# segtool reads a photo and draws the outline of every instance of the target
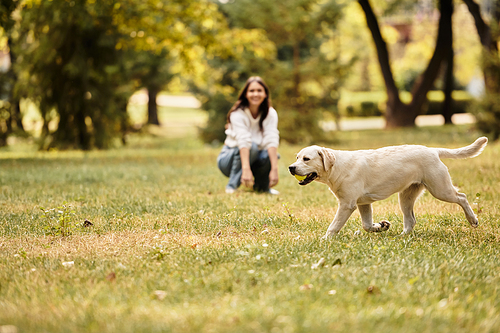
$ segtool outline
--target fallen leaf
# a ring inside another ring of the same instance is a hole
[[[110,282],[112,282],[116,280],[116,276],[115,272],[113,272],[109,273],[106,277],[106,281],[107,280]]]
[[[306,290],[310,290],[314,287],[313,286],[312,284],[305,284],[301,286],[300,285],[299,290],[303,291]]]
[[[83,223],[83,227],[88,227],[93,226],[93,223],[91,222],[87,219],[85,219],[85,221]]]

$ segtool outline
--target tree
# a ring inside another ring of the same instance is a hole
[[[175,60],[170,58],[167,50],[164,49],[157,53],[150,51],[134,52],[134,62],[131,75],[138,82],[137,86],[146,88],[148,93],[148,101],[147,124],[160,125],[158,114],[156,99],[158,94],[164,86],[170,82],[175,75],[172,68],[173,64]]]
[[[338,97],[335,91],[338,87],[340,81],[350,63],[342,64],[338,59],[338,54],[330,42],[336,38],[335,33],[336,24],[341,16],[342,5],[335,1],[292,0],[283,2],[277,2],[262,0],[240,0],[220,5],[221,10],[228,19],[230,28],[264,31],[268,40],[274,44],[276,54],[273,60],[259,68],[254,66],[254,71],[249,74],[262,76],[271,88],[273,102],[279,111],[286,112],[286,117],[280,117],[280,129],[281,137],[290,142],[309,142],[327,141],[331,139],[322,129],[319,124],[325,105],[331,110],[335,109]],[[237,91],[242,86],[232,88]]]
[[[5,76],[0,79],[0,95],[4,95],[7,97],[0,109],[0,146],[6,145],[7,136],[16,128],[23,131],[24,130],[22,122],[18,95],[15,93],[14,86],[18,78],[11,65]],[[11,35],[15,22],[12,18],[12,13],[18,8],[18,1],[14,0],[3,0],[0,4],[0,26],[6,35],[7,41],[7,46],[9,50],[10,62],[15,64],[16,60],[16,56],[12,48],[13,44],[12,36]]]
[[[267,39],[264,31],[255,29],[244,29],[235,28],[227,30],[218,36],[218,43],[210,50],[212,56],[204,58],[204,62],[192,72],[189,84],[191,90],[201,102],[201,108],[208,112],[208,121],[205,127],[200,129],[200,135],[202,140],[209,143],[214,142],[222,142],[225,137],[224,129],[227,113],[237,98],[239,91],[250,76],[270,70],[271,64],[275,61],[276,51],[274,44]]]
[[[399,95],[399,90],[395,82],[389,60],[389,55],[385,41],[380,31],[378,21],[368,0],[358,0],[365,14],[368,27],[372,35],[376,48],[379,62],[387,93],[387,103],[385,116],[386,120],[386,128],[405,127],[414,126],[416,117],[419,115],[426,100],[427,93],[432,87],[434,82],[440,71],[441,66],[444,60],[449,56],[452,45],[452,30],[451,19],[453,11],[453,5],[452,0],[439,0],[440,17],[438,27],[438,34],[433,55],[428,64],[426,69],[413,86],[411,93],[412,97],[412,101],[407,104],[402,102]]]
[[[483,47],[482,62],[482,66],[485,82],[485,94],[478,106],[479,110],[476,111],[477,125],[483,131],[492,135],[494,140],[500,138],[500,56],[498,46],[500,39],[500,29],[499,25],[500,19],[500,1],[496,1],[492,2],[492,12],[490,25],[483,17],[479,5],[472,0],[463,0],[474,19],[478,34]]]
[[[159,124],[157,109],[156,98],[161,89],[177,76],[193,76],[194,68],[199,68],[204,54],[210,54],[208,50],[218,44],[218,36],[225,33],[227,26],[222,16],[217,10],[217,6],[213,2],[202,0],[178,0],[174,1],[158,0],[148,0],[146,5],[136,5],[142,3],[136,0],[127,0],[141,9],[132,16],[128,5],[120,6],[123,12],[118,16],[121,22],[120,27],[124,27],[124,34],[133,36],[134,44],[124,43],[133,49],[134,64],[131,75],[136,82],[138,88],[143,87],[148,90],[148,124]]]
[[[26,0],[22,5],[19,35],[18,50],[23,56],[16,66],[23,80],[19,85],[26,95],[38,103],[45,123],[43,133],[42,148],[54,147],[89,149],[93,147],[107,148],[127,130],[127,120],[126,107],[128,99],[136,87],[131,70],[134,64],[132,52],[149,52],[159,58],[166,49],[190,67],[192,49],[208,47],[213,42],[217,30],[213,29],[215,21],[219,19],[216,6],[205,0],[146,0],[98,1],[90,0],[56,1]],[[54,110],[59,124],[53,133],[49,132],[47,124],[51,119]]]
[[[454,51],[452,43],[453,35],[445,41],[450,44],[446,46],[446,54],[443,60],[445,67],[444,79],[443,85],[444,99],[442,107],[442,114],[444,118],[444,124],[452,124],[453,106],[453,102],[452,93],[454,89]],[[450,30],[450,34],[452,34],[452,30]]]
[[[27,2],[23,5],[21,13],[19,52],[24,56],[17,66],[26,79],[21,83],[24,87],[24,93],[38,102],[44,122],[41,147],[46,148],[52,147],[89,149],[93,147],[106,148],[111,144],[111,139],[121,132],[122,119],[126,113],[118,108],[124,102],[116,100],[121,96],[117,93],[123,80],[123,65],[120,61],[121,52],[115,48],[119,35],[112,19],[113,3],[96,3],[90,7],[84,0],[68,2]],[[50,120],[50,109],[56,110],[58,118],[58,127],[54,133],[49,133],[47,124]]]

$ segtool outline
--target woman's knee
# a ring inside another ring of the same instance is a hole
[[[230,148],[227,147],[222,150],[217,159],[217,163],[218,167],[223,174],[228,177],[229,177],[231,170],[233,167],[233,163],[237,161],[235,161],[235,156],[239,154],[239,150],[238,149]]]

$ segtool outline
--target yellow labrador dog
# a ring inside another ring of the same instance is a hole
[[[289,172],[298,179],[300,185],[306,185],[315,180],[328,185],[331,191],[338,199],[339,207],[335,216],[326,233],[325,238],[331,237],[339,232],[355,209],[358,208],[361,216],[363,229],[369,232],[378,232],[387,230],[391,227],[388,221],[373,224],[371,203],[382,200],[395,193],[399,193],[399,202],[403,214],[404,234],[412,231],[416,222],[413,210],[414,204],[419,195],[426,189],[437,199],[447,202],[459,204],[463,209],[467,219],[473,228],[478,226],[478,221],[466,198],[465,194],[459,193],[452,183],[447,167],[441,162],[440,158],[451,158],[456,159],[474,157],[480,154],[489,140],[485,137],[480,137],[471,145],[456,149],[432,148],[416,145],[406,145],[386,147],[374,150],[342,151],[315,146],[306,147],[297,154],[297,160],[289,166]]]

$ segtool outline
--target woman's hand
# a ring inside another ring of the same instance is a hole
[[[253,187],[254,183],[254,179],[253,174],[250,168],[243,168],[242,170],[241,183],[245,186],[251,188]]]
[[[240,148],[240,154],[242,170],[241,183],[245,186],[252,188],[254,183],[254,179],[253,174],[250,167],[250,152],[249,148]]]
[[[278,174],[278,170],[276,169],[271,169],[270,173],[269,174],[269,186],[270,188],[273,187],[278,184],[279,178]]]
[[[278,157],[277,148],[275,147],[270,147],[269,149],[268,147],[268,152],[270,160],[271,166],[271,170],[269,174],[269,188],[271,188],[278,184],[279,179],[278,172]]]

